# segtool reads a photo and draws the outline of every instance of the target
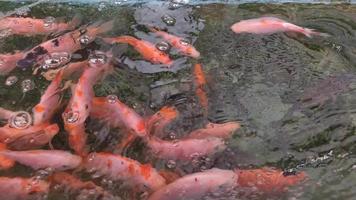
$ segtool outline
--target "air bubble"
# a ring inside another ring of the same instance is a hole
[[[69,62],[71,58],[71,55],[69,53],[65,52],[55,52],[57,53],[52,53],[46,60],[45,58],[44,65],[41,67],[44,69],[53,69],[61,66]]]
[[[161,18],[164,23],[169,26],[173,26],[176,22],[175,18],[174,18],[169,15],[163,15],[162,18]]]
[[[176,162],[173,160],[169,160],[168,162],[167,160],[166,166],[170,169],[172,169],[176,167]]]
[[[162,41],[158,43],[157,42],[156,47],[157,49],[164,52],[168,52],[170,50],[170,46],[167,42],[163,41]]]
[[[35,82],[34,84],[33,80],[29,79],[24,79],[26,80],[23,80],[21,84],[22,90],[22,92],[26,93],[27,92],[33,90],[35,86]]]
[[[106,98],[108,103],[113,104],[117,102],[118,98],[116,95],[108,95]]]
[[[55,18],[51,16],[49,16],[45,18],[44,21],[44,27],[46,28],[50,28],[55,22]]]
[[[64,117],[66,122],[70,123],[74,123],[78,121],[79,119],[79,112],[77,111],[71,111],[64,113]]]
[[[16,112],[9,120],[9,123],[11,127],[18,129],[25,129],[29,127],[32,123],[32,119],[31,115],[27,112],[23,111],[18,111],[20,112]]]
[[[184,38],[185,39],[181,39],[179,42],[180,44],[186,46],[190,45],[191,42],[189,40]]]
[[[18,80],[19,79],[15,76],[10,76],[6,79],[5,84],[7,86],[11,86],[15,84]]]
[[[88,45],[90,42],[90,37],[88,35],[84,35],[79,38],[79,42],[83,45]]]
[[[92,64],[96,65],[100,64],[99,65],[105,64],[107,61],[107,57],[105,53],[104,52],[96,51],[95,53],[91,54],[89,58],[89,62]]]
[[[169,138],[173,140],[177,139],[176,138],[176,134],[174,132],[170,132],[169,134]]]
[[[116,5],[120,5],[128,1],[126,0],[114,0],[114,4]]]
[[[107,6],[105,2],[100,2],[98,6],[98,11],[100,11],[104,10]]]

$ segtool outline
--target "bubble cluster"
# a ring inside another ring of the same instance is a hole
[[[168,162],[167,160],[166,166],[170,169],[172,169],[176,167],[176,162],[173,160],[169,160]]]
[[[162,19],[162,20],[166,25],[171,26],[175,25],[176,21],[176,19],[169,15],[165,14],[166,15],[163,15],[161,19]]]
[[[90,64],[99,65],[105,64],[107,61],[107,57],[105,53],[100,51],[97,51],[92,54],[91,54],[89,58],[89,62]]]
[[[181,45],[188,46],[191,42],[187,39],[184,38],[179,41],[179,42]]]
[[[79,42],[83,45],[88,45],[90,42],[90,37],[87,35],[83,35],[79,38]]]
[[[31,115],[27,112],[23,111],[18,111],[20,112],[16,112],[9,120],[9,124],[11,128],[12,127],[18,129],[25,129],[29,127],[32,123],[32,119]]]
[[[45,59],[44,64],[42,67],[44,69],[53,69],[61,66],[69,62],[71,58],[71,54],[70,54],[66,52],[57,52],[50,54],[48,58]]]
[[[47,28],[53,27],[52,26],[55,22],[55,18],[51,16],[49,16],[45,18],[44,21],[44,27]]]
[[[10,76],[6,79],[5,84],[7,86],[11,86],[15,84],[18,80],[19,79],[15,76]]]
[[[66,122],[70,123],[74,123],[78,121],[79,120],[79,116],[80,116],[78,111],[69,111],[65,113],[64,112],[63,116]]]
[[[108,95],[106,98],[108,103],[113,104],[117,102],[118,98],[116,95]]]
[[[27,79],[23,80],[21,84],[22,92],[25,93],[30,91],[34,89],[35,85],[34,81],[30,79]]]

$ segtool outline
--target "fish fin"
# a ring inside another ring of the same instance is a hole
[[[167,184],[171,183],[180,178],[181,176],[180,174],[170,171],[166,170],[162,170],[158,172],[166,181]]]
[[[82,21],[82,17],[83,19],[82,15],[78,14],[77,13],[69,23],[69,26],[68,26],[70,30],[72,30],[79,26]]]
[[[314,29],[304,28],[302,32],[304,35],[310,38],[312,38],[313,35],[324,37],[329,37],[332,35],[328,35],[330,34],[315,31]]]

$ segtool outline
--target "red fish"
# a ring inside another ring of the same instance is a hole
[[[7,31],[11,34],[16,34],[29,36],[40,35],[48,35],[52,33],[56,33],[61,32],[72,29],[79,25],[80,19],[76,15],[70,23],[65,23],[61,22],[57,23],[55,19],[51,17],[44,19],[25,18],[13,17],[8,17],[0,19],[0,31]]]
[[[126,43],[132,46],[141,54],[144,59],[149,61],[153,63],[154,64],[163,64],[168,66],[169,67],[173,62],[167,54],[157,49],[154,44],[150,43],[150,42],[138,39],[134,37],[128,36],[119,36],[121,37],[113,38],[103,38],[104,41],[111,44],[116,43]]]
[[[96,24],[70,32],[58,37],[51,40],[45,42],[35,47],[31,50],[27,52],[23,58],[17,62],[17,66],[23,69],[32,67],[32,66],[44,64],[43,63],[46,56],[56,52],[65,52],[71,54],[78,50],[82,49],[88,44],[95,40],[96,36],[99,34],[104,33],[111,30],[113,26],[113,20],[99,25]]]
[[[194,67],[194,81],[196,89],[195,92],[198,98],[201,105],[204,109],[205,113],[205,115],[207,114],[208,106],[208,100],[206,92],[206,79],[201,64],[195,64]]]
[[[154,28],[151,28],[149,29],[157,35],[161,37],[169,43],[174,47],[178,49],[182,54],[195,58],[199,58],[200,56],[200,52],[195,49],[186,39],[173,35],[163,31],[160,31]]]
[[[42,169],[50,168],[56,171],[59,170],[59,171],[73,169],[77,168],[81,163],[82,159],[80,156],[74,155],[68,152],[59,150],[38,150],[20,151],[16,151],[2,150],[0,153],[1,156],[5,156],[6,158],[14,160],[19,163],[30,167],[35,170]]]
[[[0,156],[0,170],[5,170],[11,168],[15,165],[15,161],[12,160],[7,158],[4,156]],[[6,147],[6,144],[0,143],[0,151],[8,149]]]
[[[13,128],[9,125],[0,128],[0,142],[7,144],[8,149],[19,150],[25,150],[39,148],[45,145],[50,143],[52,139],[58,132],[59,128],[57,124],[52,124],[45,123],[32,126],[25,129],[21,129]]]
[[[147,135],[146,127],[146,123],[144,119],[132,109],[123,103],[114,96],[111,95],[107,97],[97,97],[93,99],[92,103],[92,107],[90,115],[91,117],[103,120],[107,122],[111,127],[118,128],[124,128],[128,130],[138,136],[142,137]]]
[[[187,137],[190,138],[196,138],[213,137],[217,137],[227,139],[231,137],[234,132],[240,128],[240,124],[237,122],[228,122],[226,123],[219,124],[213,123],[208,123],[205,127],[205,128],[195,130],[188,135]]]
[[[158,138],[154,136],[148,138],[150,139],[146,139],[147,146],[148,146],[156,157],[168,160],[173,160],[190,161],[198,157],[207,156],[211,156],[218,152],[220,152],[227,148],[224,142],[221,138],[212,137],[198,138],[200,139],[191,138],[187,138],[181,139],[174,141],[165,141]]]
[[[21,59],[22,59],[25,54],[22,52],[16,51],[15,53],[11,54],[10,53],[6,54],[0,54],[0,75],[5,75],[12,71],[12,70],[16,68],[16,63]]]
[[[88,155],[88,157],[84,163],[85,168],[89,171],[94,171],[98,174],[104,175],[114,180],[121,180],[126,182],[124,183],[136,187],[137,189],[144,190],[154,191],[164,186],[166,183],[165,179],[149,164],[141,164],[134,160],[117,155],[106,153],[93,153]]]
[[[61,85],[63,74],[62,70],[61,72],[57,74],[55,78],[50,84],[47,88],[45,92],[41,97],[40,102],[33,108],[34,124],[35,125],[42,123],[46,123],[50,121],[53,115],[60,105],[61,97],[60,98]]]
[[[0,177],[0,199],[5,200],[25,200],[42,199],[49,191],[49,183],[46,182],[41,180],[37,180],[33,178],[22,178],[18,177],[12,178],[4,177]]]
[[[164,106],[157,112],[148,119],[146,123],[147,125],[147,129],[151,135],[154,135],[158,137],[162,137],[164,133],[164,128],[175,119],[177,118],[178,114],[178,112],[174,107]]]
[[[231,26],[232,31],[236,33],[242,33],[267,34],[271,34],[279,32],[295,32],[303,34],[308,37],[312,37],[313,35],[322,36],[329,36],[328,34],[324,33],[317,32],[312,29],[304,28],[274,17],[263,17],[259,18],[246,20],[243,20]]]
[[[305,179],[306,179],[307,175],[303,172],[299,173],[295,175],[287,175],[289,176],[284,175],[283,171],[270,168],[260,168],[262,169],[242,170],[235,170],[235,172],[238,176],[238,183],[240,187],[253,187],[258,188],[256,189],[265,193],[278,193],[284,191],[287,187],[295,185]]]
[[[82,155],[86,155],[85,145],[87,137],[85,131],[84,123],[88,116],[92,108],[92,99],[94,95],[93,87],[95,83],[105,76],[106,74],[112,70],[112,66],[110,61],[99,64],[94,64],[89,62],[89,66],[85,68],[85,69],[74,89],[72,93],[71,99],[63,115],[65,125],[65,129],[69,134],[69,145],[77,154]]]
[[[187,175],[182,177],[162,188],[153,193],[147,200],[174,200],[197,199],[203,199],[206,195],[222,191],[231,191],[237,185],[238,177],[233,171],[229,170],[224,170],[214,168],[216,169],[205,170],[207,171]]]

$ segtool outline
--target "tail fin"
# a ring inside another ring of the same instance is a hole
[[[314,35],[322,37],[329,37],[332,35],[328,35],[330,34],[315,31],[314,29],[304,28],[302,32],[304,35],[310,38],[312,38],[313,34]]]
[[[94,28],[96,29],[96,33],[99,34],[107,32],[111,30],[112,30],[112,29],[114,26],[114,20],[111,20],[109,21],[96,26],[96,24],[92,25],[97,27]]]
[[[71,31],[72,30],[79,26],[82,21],[82,16],[80,14],[76,14],[70,22],[68,27]]]

